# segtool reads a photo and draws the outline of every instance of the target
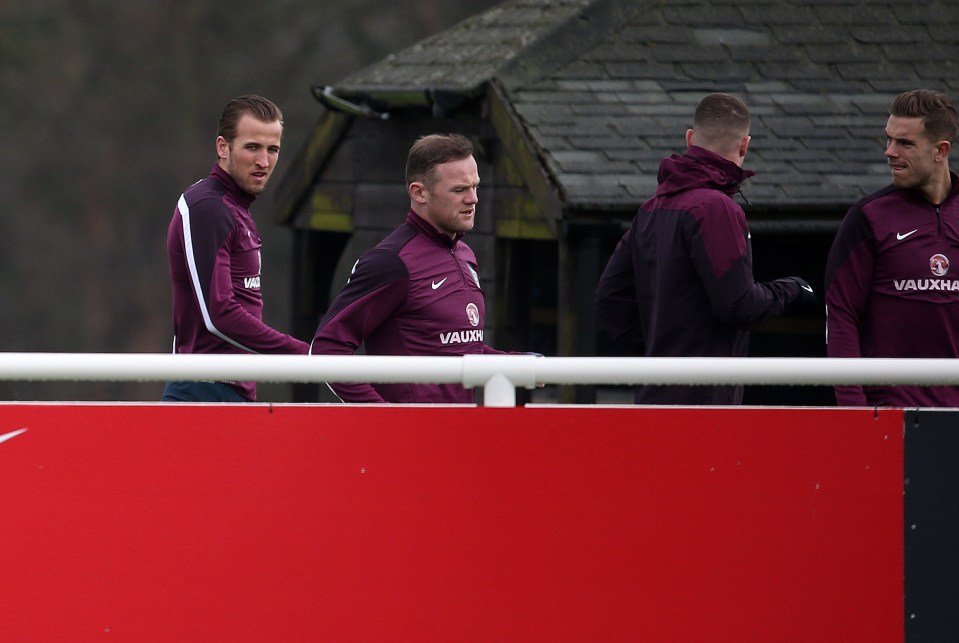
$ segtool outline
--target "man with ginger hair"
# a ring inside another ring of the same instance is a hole
[[[745,357],[752,327],[782,314],[792,302],[815,302],[811,287],[805,280],[791,276],[766,283],[754,281],[750,233],[743,210],[733,198],[744,181],[755,173],[741,168],[750,142],[750,116],[745,103],[725,92],[706,95],[695,109],[693,127],[685,132],[686,151],[661,161],[656,194],[643,204],[611,256],[596,288],[597,322],[627,355],[658,357]],[[640,404],[735,405],[742,403],[743,386],[637,386],[634,400]]]

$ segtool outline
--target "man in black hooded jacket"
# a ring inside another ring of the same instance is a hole
[[[740,99],[718,92],[704,97],[696,108],[693,127],[686,132],[687,149],[684,155],[675,154],[661,162],[656,194],[644,203],[615,249],[599,281],[596,292],[597,317],[600,327],[630,355],[663,357],[741,357],[747,354],[749,331],[762,322],[782,314],[790,302],[815,299],[807,281],[792,276],[767,283],[757,283],[753,277],[750,235],[743,209],[733,199],[743,181],[755,173],[741,167],[750,141],[748,108]],[[635,400],[639,404],[733,405],[742,403],[743,386],[637,386]]]

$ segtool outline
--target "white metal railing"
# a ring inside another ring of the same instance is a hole
[[[484,405],[499,407],[516,406],[515,387],[531,388],[547,384],[604,384],[627,385],[643,384],[762,385],[959,385],[959,359],[708,358],[650,358],[540,357],[529,355],[469,355],[461,357],[409,357],[391,356],[223,355],[128,353],[0,353],[0,381],[155,381],[178,380],[253,380],[263,382],[315,383],[324,382],[404,382],[461,383],[467,387],[484,387]]]

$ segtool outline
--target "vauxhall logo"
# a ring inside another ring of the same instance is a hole
[[[252,277],[244,277],[244,284],[245,288],[252,289],[260,289],[261,280],[261,276],[256,276]]]
[[[916,279],[894,280],[894,285],[897,291],[959,291],[959,280],[944,279],[939,278],[935,279]],[[949,260],[944,254],[934,254],[929,261],[930,272],[937,277],[943,277],[949,272]]]
[[[484,338],[484,331],[480,329],[478,330],[472,330],[445,332],[440,332],[440,340],[443,345],[468,343],[477,342],[482,342]]]
[[[930,271],[936,276],[942,277],[949,271],[949,260],[944,254],[935,254],[930,259]]]
[[[484,331],[481,329],[473,329],[471,330],[444,332],[440,332],[440,340],[443,345],[482,342],[484,338]],[[480,322],[480,315],[478,306],[471,301],[466,308],[466,315],[469,322],[473,327],[477,327]]]

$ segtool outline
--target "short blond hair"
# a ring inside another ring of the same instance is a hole
[[[711,93],[703,98],[699,103],[695,111],[693,128],[697,135],[698,141],[705,147],[718,147],[722,148],[738,144],[744,136],[749,135],[750,123],[750,115],[747,107],[741,99],[726,93]]]

